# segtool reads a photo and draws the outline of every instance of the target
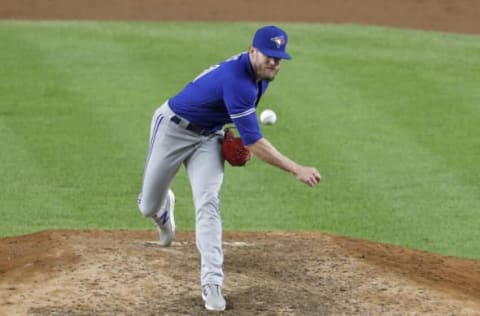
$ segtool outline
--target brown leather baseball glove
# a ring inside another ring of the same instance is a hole
[[[241,138],[235,136],[233,130],[230,128],[226,128],[224,137],[222,145],[222,151],[224,159],[229,162],[230,166],[244,166],[249,159],[250,161],[251,155],[249,149],[244,146]]]

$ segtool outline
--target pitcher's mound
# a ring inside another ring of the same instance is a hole
[[[480,315],[480,262],[442,256],[369,242],[314,233],[240,233],[226,232],[224,245],[226,278],[224,290],[228,303],[225,315],[374,315],[385,314]],[[175,243],[169,248],[161,248],[156,241],[156,232],[106,231],[47,231],[29,235],[0,239],[0,315],[191,315],[206,314],[202,304],[199,280],[200,259],[196,248],[193,233],[178,233]]]

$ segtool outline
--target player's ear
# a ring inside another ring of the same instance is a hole
[[[250,58],[251,60],[255,60],[257,50],[254,46],[250,46],[248,51],[249,53]]]

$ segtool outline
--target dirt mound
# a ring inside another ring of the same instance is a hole
[[[228,301],[226,315],[362,315],[385,314],[480,315],[480,262],[447,257],[380,244],[316,233],[228,233],[224,236],[226,281],[224,291]],[[24,314],[33,315],[196,315],[205,313],[200,295],[199,274],[199,256],[195,246],[194,233],[180,232],[171,248],[158,247],[156,232],[105,231],[48,231],[24,236],[0,239],[0,315]]]

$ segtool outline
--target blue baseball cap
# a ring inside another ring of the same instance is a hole
[[[260,51],[265,55],[271,57],[290,60],[291,56],[286,52],[286,48],[288,40],[287,33],[283,30],[273,25],[269,25],[258,29],[254,36],[252,45]]]

